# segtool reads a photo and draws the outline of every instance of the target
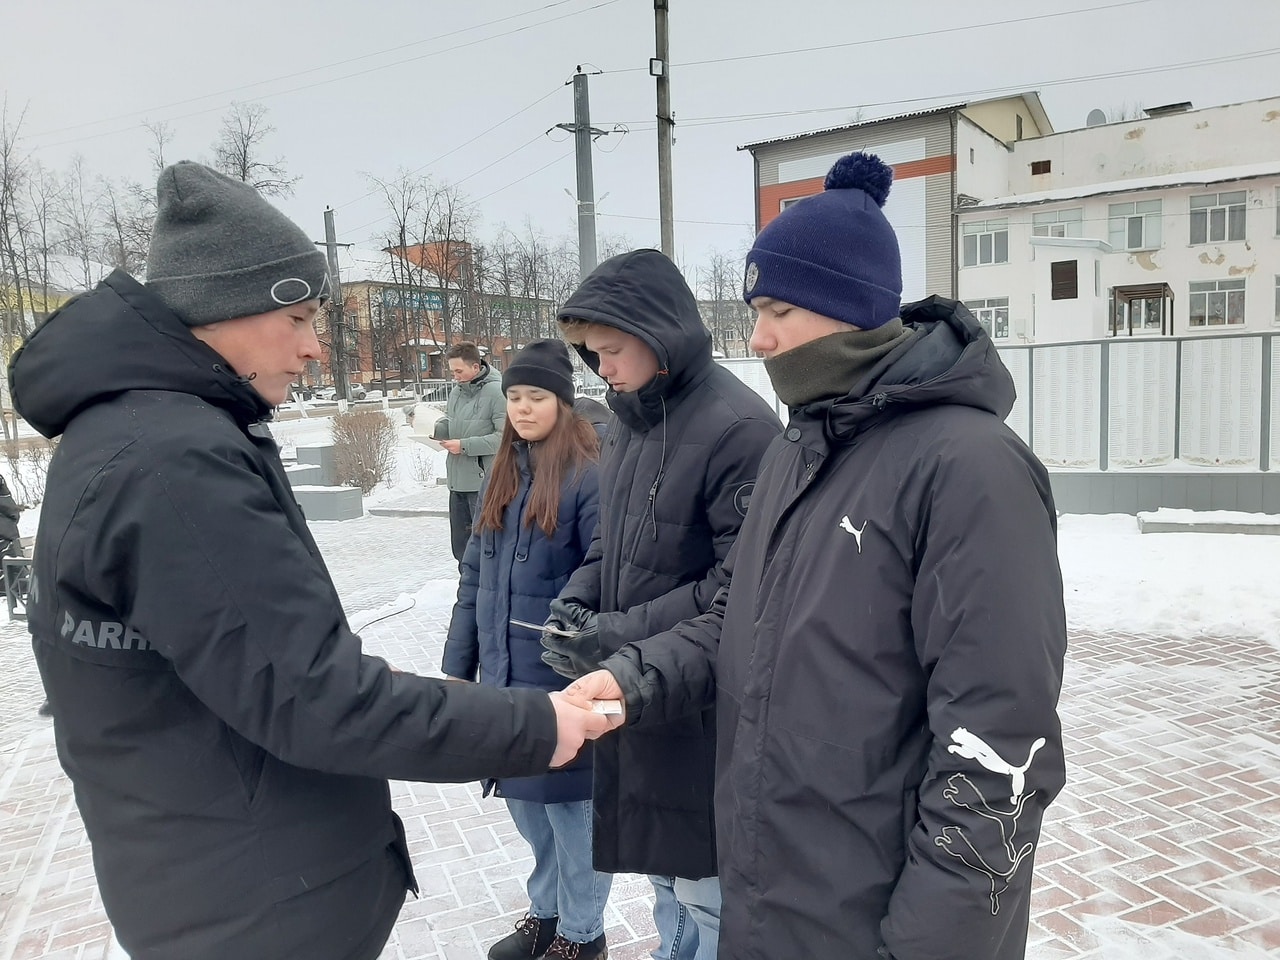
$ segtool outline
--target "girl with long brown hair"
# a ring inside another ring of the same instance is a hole
[[[548,618],[548,608],[585,556],[597,523],[599,438],[592,424],[573,410],[574,384],[568,349],[560,340],[530,342],[513,360],[501,378],[508,410],[500,447],[486,478],[479,517],[463,558],[459,590],[444,651],[442,669],[449,677],[499,686],[560,690],[569,683],[541,660],[540,625]],[[531,905],[514,932],[491,946],[490,960],[538,957],[598,960],[607,956],[602,917],[612,877],[592,869],[591,751],[588,747],[568,766],[537,777],[497,780],[496,790],[506,801],[517,829],[534,850],[534,867],[526,885]]]

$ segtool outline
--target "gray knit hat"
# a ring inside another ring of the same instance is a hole
[[[298,226],[263,198],[252,185],[233,179],[197,163],[182,161],[163,169],[157,184],[157,211],[148,258],[146,286],[158,295],[188,327],[269,312],[292,304],[329,296],[330,286],[325,256]]]

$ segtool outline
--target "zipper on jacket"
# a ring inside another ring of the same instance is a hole
[[[656,495],[664,474],[660,472],[655,479],[648,492],[647,509],[648,522],[652,525],[652,532],[651,539],[656,542],[658,538],[658,531],[656,523],[655,502]]]

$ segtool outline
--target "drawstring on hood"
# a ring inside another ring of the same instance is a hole
[[[660,397],[662,408],[662,435],[659,466],[654,480],[648,492],[648,518],[652,528],[652,539],[656,542],[658,535],[655,510],[655,501],[665,475],[665,468],[667,449],[667,415],[665,398]]]

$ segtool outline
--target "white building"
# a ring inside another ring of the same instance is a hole
[[[1192,111],[1187,103],[1149,110],[1145,119],[1099,125],[1008,143],[1004,149],[956,158],[960,164],[989,164],[989,196],[958,196],[958,293],[1001,344],[1062,342],[1125,336],[1270,331],[1280,327],[1280,99],[1276,98]]]

